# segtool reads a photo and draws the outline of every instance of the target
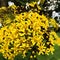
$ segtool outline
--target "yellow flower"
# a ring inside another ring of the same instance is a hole
[[[44,54],[45,50],[46,49],[45,44],[41,43],[41,44],[38,49],[39,51],[38,55],[43,54]]]
[[[12,20],[14,21],[10,21],[10,19],[8,18],[2,23],[5,23],[5,25],[0,28],[0,51],[3,55],[4,57],[10,59],[10,60],[14,60],[14,57],[19,54],[19,53],[23,55],[23,57],[26,57],[26,53],[29,51],[32,53],[30,57],[31,58],[35,58],[36,56],[36,52],[38,55],[43,54],[47,54],[47,56],[50,52],[53,53],[54,51],[54,46],[56,43],[60,45],[60,44],[57,34],[53,31],[49,31],[48,27],[49,29],[49,21],[47,17],[42,14],[43,15],[40,15],[36,12],[28,11],[30,12],[24,12],[19,14],[15,14],[15,19]],[[36,2],[32,2],[34,3],[30,5],[33,7],[35,7],[33,6],[37,3]],[[15,6],[10,8],[12,8],[14,10],[17,8]],[[53,24],[54,26],[56,25],[54,24]]]
[[[31,6],[34,7],[36,3],[37,2],[33,2],[28,4]]]
[[[30,57],[31,58],[33,58],[32,54]]]
[[[59,45],[57,46],[60,46],[60,38],[59,38],[54,42]]]

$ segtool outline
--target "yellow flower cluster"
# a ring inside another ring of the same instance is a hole
[[[24,56],[22,57],[25,57],[27,52],[30,51],[31,52],[31,56],[29,57],[37,57],[34,55],[39,54],[37,55],[45,54],[49,55],[50,51],[53,55],[55,42],[58,37],[55,32],[50,30],[49,27],[49,21],[46,16],[42,15],[44,14],[40,15],[36,12],[29,11],[31,12],[24,12],[19,14],[15,16],[15,19],[11,21],[11,23],[5,25],[1,28],[0,29],[0,51],[6,59],[9,59],[14,60],[14,57],[20,53]],[[8,21],[9,23],[9,20]]]
[[[49,23],[51,27],[55,28],[57,30],[58,29],[58,25],[55,20],[56,19],[52,19],[52,18],[48,21],[51,21]]]

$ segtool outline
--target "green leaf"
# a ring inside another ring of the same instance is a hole
[[[0,54],[0,60],[6,60],[1,53]]]
[[[37,60],[48,60],[48,56],[46,55],[39,55],[38,57],[37,55]]]
[[[60,46],[55,45],[57,46],[55,46],[55,50],[54,57],[56,57],[58,59],[60,59]]]
[[[23,60],[23,58],[21,54],[17,54],[19,55],[15,56],[14,60]]]
[[[57,34],[60,38],[60,32],[57,32]]]

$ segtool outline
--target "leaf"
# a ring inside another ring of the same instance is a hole
[[[14,60],[23,60],[23,58],[21,54],[17,54],[19,55],[15,56]]]
[[[60,38],[60,32],[57,32],[57,34]]]
[[[0,54],[0,60],[6,60],[1,53]]]
[[[55,50],[54,57],[56,57],[58,60],[60,57],[60,46],[55,45],[57,46],[55,46]]]
[[[46,55],[39,55],[38,57],[37,55],[37,60],[48,60],[48,56]]]

